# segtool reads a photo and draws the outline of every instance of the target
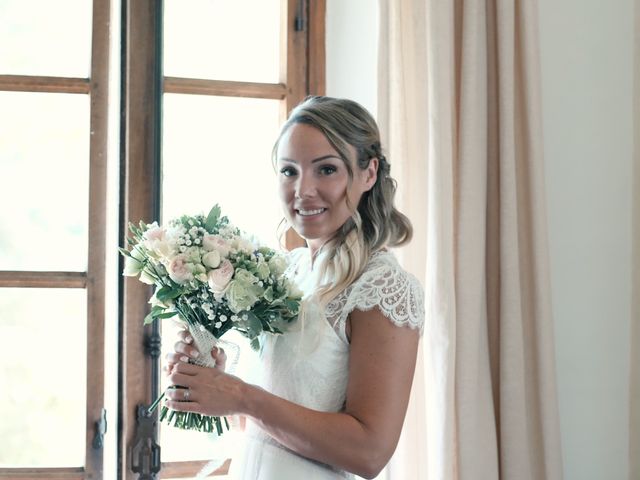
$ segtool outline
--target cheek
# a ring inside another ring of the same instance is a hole
[[[285,205],[290,202],[293,197],[293,190],[289,182],[284,181],[280,181],[278,187],[278,192],[281,203]]]

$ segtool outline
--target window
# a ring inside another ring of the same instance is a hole
[[[276,244],[275,230],[280,218],[270,154],[279,126],[290,109],[310,93],[323,93],[324,61],[324,2],[295,0],[191,1],[165,0],[162,12],[155,1],[130,2],[128,10],[126,93],[127,124],[125,130],[125,217],[127,221],[169,219],[183,213],[205,213],[217,202],[237,225],[259,235],[267,243]],[[174,334],[166,335],[163,343],[157,325],[142,331],[141,322],[151,292],[137,281],[126,281],[123,293],[122,412],[123,434],[122,445],[128,444],[139,429],[134,413],[138,405],[148,405],[163,387],[157,361],[144,356],[140,345],[148,345],[153,356],[160,357],[159,343],[172,347]],[[163,478],[185,478],[194,476],[215,452],[217,439],[202,434],[178,431],[161,425]],[[126,477],[128,461],[139,462],[133,458],[124,460],[121,469]],[[225,474],[228,462],[216,473]],[[190,446],[184,453],[179,446],[186,443]],[[134,47],[141,44],[148,46],[145,50]],[[123,457],[131,454],[122,448]],[[255,214],[259,203],[260,215]]]
[[[145,437],[149,419],[139,415],[161,390],[159,364],[161,348],[158,328],[142,327],[151,291],[139,281],[121,278],[110,230],[122,242],[127,222],[171,217],[182,211],[206,210],[217,202],[236,223],[275,244],[273,233],[280,215],[275,207],[266,207],[258,217],[245,198],[272,198],[270,149],[278,127],[290,109],[308,94],[324,92],[324,0],[65,0],[58,2],[4,0],[0,5],[0,173],[4,181],[0,194],[0,336],[7,340],[0,352],[0,380],[7,390],[0,398],[0,478],[61,479],[137,478],[142,471],[156,470],[158,458],[147,454],[156,442],[154,425]],[[208,439],[202,437],[202,454],[187,457],[172,447],[171,432],[162,438],[162,478],[188,478],[198,472],[210,456]],[[110,188],[108,172],[118,168],[119,188]],[[113,453],[105,465],[104,447],[113,444]]]
[[[98,478],[102,473],[101,422],[104,404],[104,290],[107,117],[108,37],[109,2],[68,0],[62,9],[60,3],[6,0],[0,6],[0,167],[3,180],[0,198],[0,335],[5,341],[0,353],[0,380],[7,394],[0,396],[0,439],[0,478]]]

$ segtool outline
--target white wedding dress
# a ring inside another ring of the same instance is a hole
[[[318,281],[312,268],[308,249],[300,248],[291,252],[292,268],[288,272],[304,293],[306,313],[303,321],[298,321],[294,330],[282,335],[264,337],[260,360],[261,378],[257,383],[268,391],[305,407],[326,412],[340,412],[345,404],[348,377],[349,345],[345,331],[347,315],[355,309],[367,311],[377,306],[394,325],[422,330],[424,318],[424,301],[422,288],[416,279],[401,268],[391,252],[380,251],[373,254],[363,274],[328,305],[323,316],[312,296]],[[284,447],[248,419],[245,434],[245,445],[240,454],[233,456],[229,477],[236,480],[322,480],[354,478],[351,474],[303,457]]]

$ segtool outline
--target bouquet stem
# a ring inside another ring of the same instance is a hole
[[[227,431],[231,428],[226,417],[214,417],[192,412],[184,412],[172,410],[162,405],[159,417],[160,422],[166,421],[166,423],[180,429],[193,430],[205,433],[213,433],[214,431],[219,435],[224,434],[223,423]],[[153,413],[165,396],[164,391],[148,408],[148,412]]]

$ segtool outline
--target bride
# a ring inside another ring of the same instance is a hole
[[[390,166],[381,149],[378,128],[370,113],[351,100],[311,96],[292,111],[274,147],[274,159],[279,179],[279,194],[286,220],[306,242],[307,247],[290,251],[290,275],[304,292],[304,311],[292,332],[265,338],[260,355],[261,380],[255,385],[224,372],[225,352],[216,348],[211,352],[219,366],[214,369],[195,366],[187,361],[203,353],[196,350],[188,333],[182,331],[174,352],[167,355],[169,383],[187,388],[167,390],[166,406],[179,411],[193,411],[212,416],[244,416],[246,444],[241,455],[231,460],[231,478],[250,480],[320,480],[360,476],[373,479],[386,466],[396,447],[406,412],[424,318],[423,292],[416,279],[401,268],[389,248],[407,243],[413,234],[409,220],[392,205],[396,185],[390,174]]]

